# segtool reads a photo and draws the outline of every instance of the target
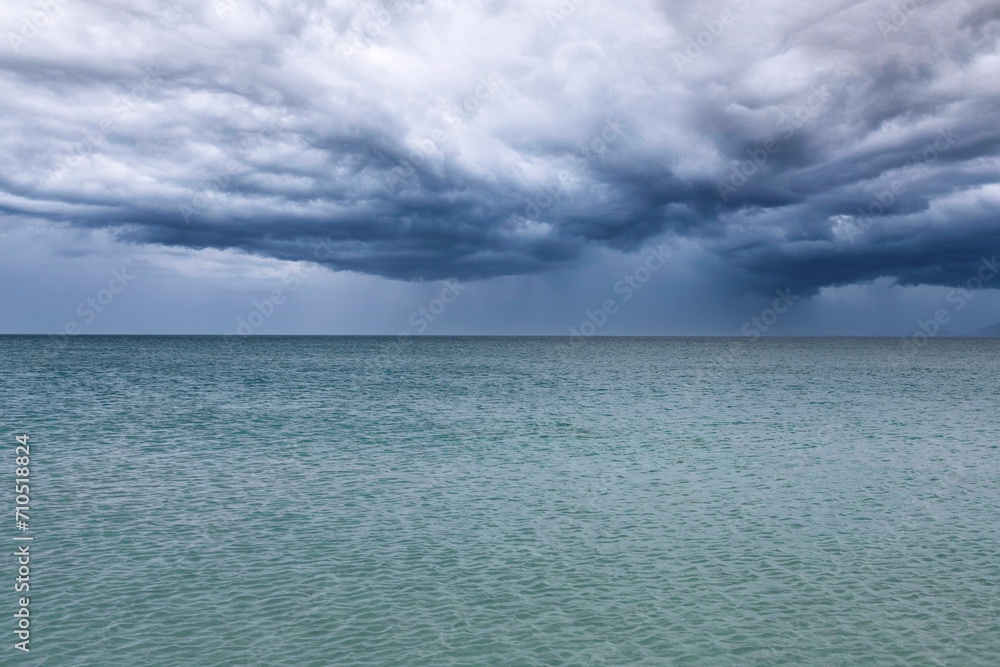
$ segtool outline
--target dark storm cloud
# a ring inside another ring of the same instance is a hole
[[[1000,190],[997,184],[1000,13],[988,2],[767,3],[748,0],[620,6],[603,3],[280,3],[224,0],[159,9],[155,3],[53,3],[44,23],[27,11],[6,21],[0,78],[5,173],[0,176],[0,211],[90,227],[113,227],[126,240],[196,248],[237,248],[282,259],[319,259],[331,267],[404,279],[480,278],[537,272],[571,261],[589,244],[630,250],[663,233],[691,238],[712,253],[739,284],[764,291],[787,286],[805,290],[886,276],[908,283],[950,284],[973,274],[982,257],[1000,251]]]

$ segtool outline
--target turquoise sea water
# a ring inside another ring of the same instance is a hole
[[[936,340],[900,358],[900,341],[881,339],[595,339],[574,346],[560,339],[420,338],[398,346],[394,338],[0,337],[4,477],[13,480],[14,435],[31,436],[32,633],[29,657],[14,651],[13,618],[7,617],[0,663],[61,665],[997,665],[1000,661],[1000,340]],[[4,583],[1,603],[13,612],[17,595]],[[0,576],[12,582],[16,565],[9,555]],[[12,508],[3,539],[16,535]]]

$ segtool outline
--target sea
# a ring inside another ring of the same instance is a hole
[[[1,560],[1,664],[81,665],[1000,665],[1000,339],[791,338],[652,338],[0,336],[0,453],[6,550],[30,543],[30,594],[15,593],[16,556]],[[30,436],[30,494],[27,528],[15,524],[15,438]],[[18,599],[30,596],[30,654],[15,649]]]

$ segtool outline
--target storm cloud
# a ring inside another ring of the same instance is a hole
[[[924,0],[796,3],[755,0],[613,3],[594,0],[444,2],[261,2],[246,0],[176,3],[53,0],[7,11],[0,48],[1,214],[111,231],[121,240],[190,248],[238,249],[281,260],[317,260],[333,269],[407,280],[482,279],[545,272],[572,263],[589,247],[634,251],[653,238],[683,239],[718,260],[746,289],[763,293],[785,286],[810,295],[825,287],[890,277],[901,284],[950,285],[974,275],[983,258],[1000,252],[1000,85],[1000,8],[989,2]]]

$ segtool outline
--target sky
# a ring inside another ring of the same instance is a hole
[[[0,333],[715,335],[853,335],[968,332],[1000,321],[1000,4],[960,0],[612,2],[593,0],[270,2],[246,0],[175,2],[52,0],[18,3],[2,0],[0,67]]]

